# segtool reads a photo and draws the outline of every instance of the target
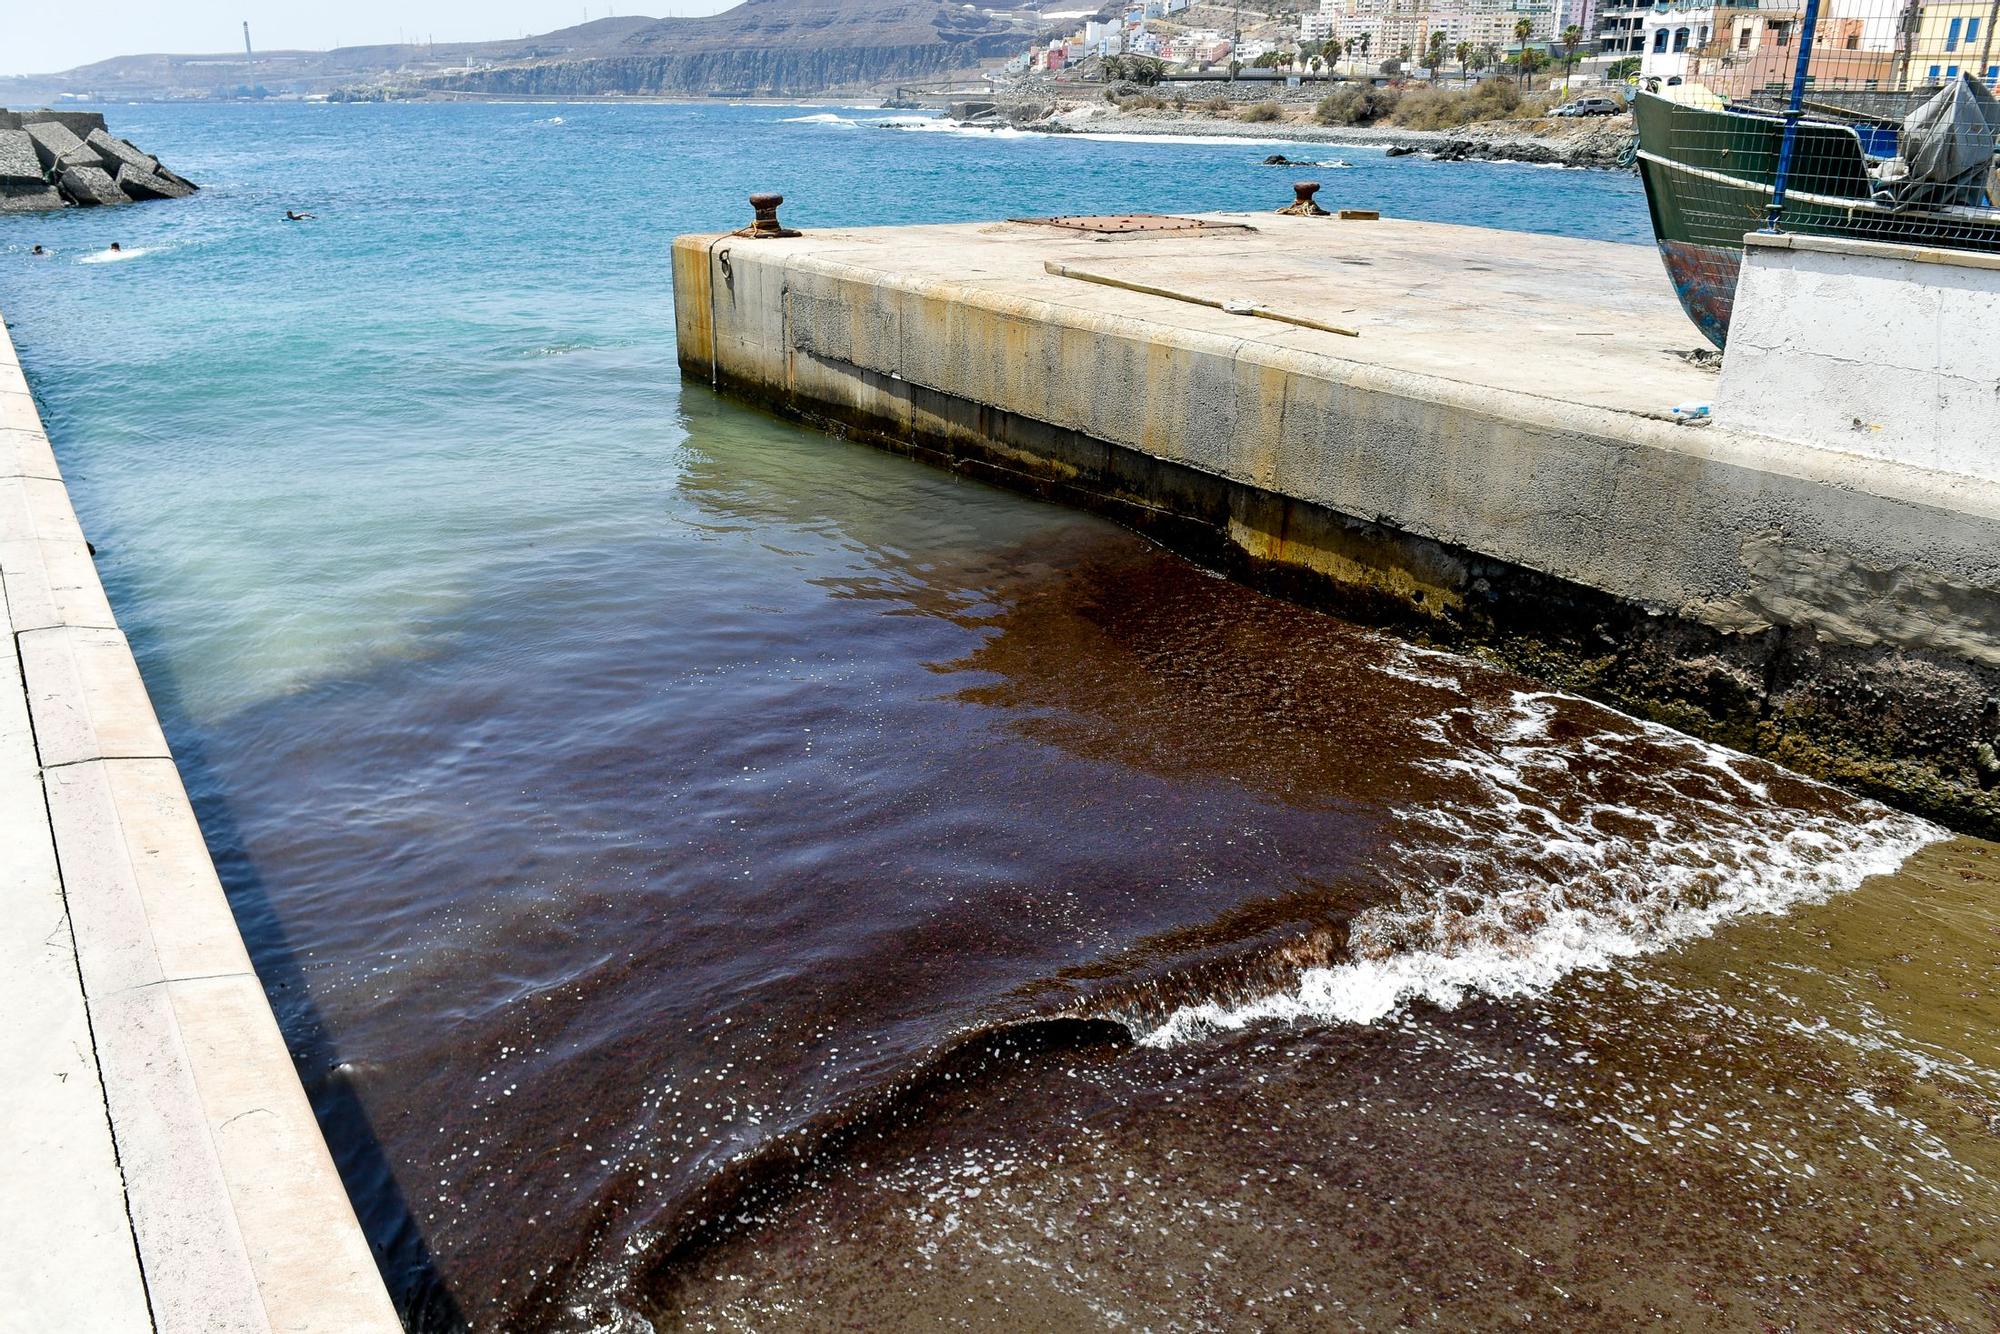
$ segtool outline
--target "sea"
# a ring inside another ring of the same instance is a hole
[[[1262,164],[1271,152],[1314,160],[1325,203],[1489,228],[1468,243],[1504,252],[1508,228],[1646,245],[1646,204],[1630,174],[1388,157],[1372,147],[963,131],[918,113],[756,104],[265,105],[107,106],[114,129],[205,186],[192,200],[0,220],[0,297],[118,616],[133,643],[249,946],[391,1292],[413,1329],[1614,1329],[1994,1330],[2000,1319],[2000,849],[1502,671],[1260,595],[1095,518],[779,421],[678,376],[668,252],[676,233],[742,226],[751,190],[779,190],[800,229],[1066,213],[1274,209],[1301,172]]]

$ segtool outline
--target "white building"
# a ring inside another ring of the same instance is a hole
[[[1529,44],[1540,44],[1554,41],[1559,35],[1566,6],[1565,0],[1511,0],[1507,7],[1509,22],[1507,41],[1511,45],[1515,43],[1514,26],[1521,19],[1527,19],[1530,25]]]
[[[1719,27],[1727,26],[1738,11],[1758,9],[1758,0],[1658,0],[1644,16],[1641,32],[1642,49],[1640,74],[1642,78],[1681,79],[1688,76],[1690,59],[1712,42]]]
[[[1516,16],[1508,0],[1321,0],[1320,11],[1301,20],[1301,38],[1321,40],[1337,39],[1347,46],[1366,36],[1369,64],[1396,58],[1406,46],[1415,60],[1421,59],[1434,32],[1443,32],[1446,52],[1453,52],[1460,43],[1504,49],[1512,44]],[[1537,0],[1548,5],[1554,0]]]

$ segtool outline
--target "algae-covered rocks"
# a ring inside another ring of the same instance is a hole
[[[111,135],[99,113],[66,111],[10,111],[0,107],[0,213],[52,210],[66,207],[118,205],[137,201],[180,198],[194,193],[197,187],[130,142]]]

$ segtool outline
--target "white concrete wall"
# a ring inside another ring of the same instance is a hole
[[[242,940],[133,657],[113,615],[11,340],[0,321],[0,1334],[264,1334],[401,1334],[399,1322]]]
[[[1736,430],[1988,480],[2000,480],[2000,257],[1785,234],[1773,237],[1751,234],[1746,245],[1715,409],[1717,421]]]

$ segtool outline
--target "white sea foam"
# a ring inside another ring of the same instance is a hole
[[[1523,691],[1499,708],[1447,710],[1426,729],[1453,747],[1428,767],[1473,789],[1470,798],[1397,813],[1410,831],[1400,898],[1359,913],[1349,926],[1350,959],[1304,972],[1293,986],[1264,996],[1183,1006],[1143,1032],[1141,1042],[1160,1047],[1262,1022],[1374,1023],[1417,1001],[1451,1009],[1472,995],[1504,999],[1545,993],[1574,971],[1596,970],[1707,935],[1727,921],[1822,900],[1897,869],[1910,854],[1947,834],[1930,823],[1793,780],[1828,799],[1811,811],[1780,804],[1755,774],[1763,763],[1560,695]],[[1618,799],[1621,776],[1638,770],[1651,775],[1644,809]],[[1560,740],[1549,729],[1559,713],[1566,717]],[[1578,714],[1601,725],[1578,729]]]
[[[793,124],[825,124],[851,128],[858,127],[860,123],[858,120],[829,112],[784,118],[780,123]]]
[[[136,259],[155,252],[156,247],[135,247],[113,251],[108,249],[80,257],[77,262],[81,264],[97,264],[118,262]]]

